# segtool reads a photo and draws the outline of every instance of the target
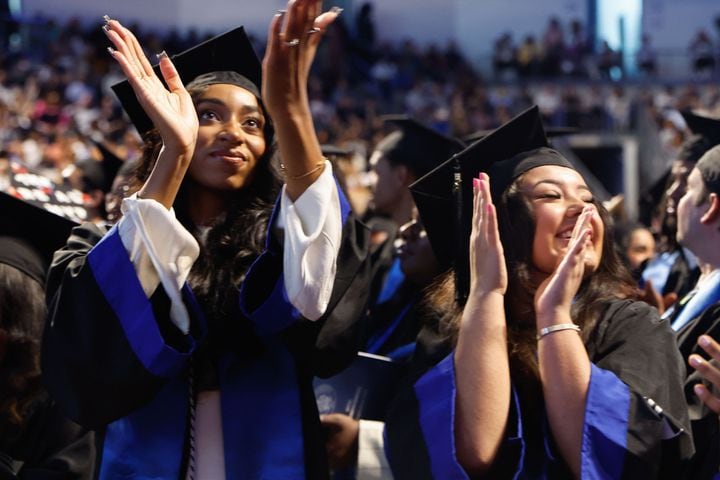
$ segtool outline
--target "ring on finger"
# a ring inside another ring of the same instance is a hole
[[[288,41],[285,41],[284,44],[288,47],[295,47],[299,45],[300,41],[298,38],[295,38]]]

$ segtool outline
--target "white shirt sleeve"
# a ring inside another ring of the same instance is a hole
[[[285,287],[291,304],[307,319],[317,320],[325,313],[330,299],[336,272],[336,265],[342,233],[342,223],[339,197],[330,162],[326,160],[324,171],[316,181],[293,203],[287,195],[283,186],[278,226],[284,229],[284,262],[283,266]]]
[[[145,293],[149,298],[161,283],[171,302],[170,316],[173,323],[186,335],[189,331],[190,321],[188,312],[182,300],[181,289],[187,278],[193,264],[199,255],[199,245],[195,239],[175,217],[173,209],[168,210],[157,201],[150,199],[140,199],[135,195],[123,200],[121,207],[123,215],[117,226],[121,240],[133,264],[139,280]]]
[[[364,420],[360,419],[359,424],[358,453],[357,470],[357,480],[392,480],[393,476],[384,450],[384,422]]]

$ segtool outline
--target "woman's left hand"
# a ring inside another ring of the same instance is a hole
[[[689,364],[698,371],[701,376],[710,382],[716,387],[716,391],[720,391],[720,369],[704,359],[699,355],[694,354],[689,356]],[[699,383],[694,386],[694,393],[712,410],[720,416],[720,398],[712,393],[705,385]],[[709,354],[716,362],[720,362],[720,345],[708,335],[702,335],[698,340],[698,345]]]
[[[286,11],[277,13],[270,24],[266,53],[263,62],[263,100],[271,116],[276,119],[281,115],[299,113],[295,106],[300,102],[307,102],[307,83],[310,69],[322,36],[329,25],[335,20],[342,10],[336,7],[322,14],[322,0],[289,0]]]
[[[535,294],[535,304],[536,318],[540,324],[544,318],[550,316],[554,317],[560,314],[569,315],[572,300],[578,291],[584,275],[584,256],[587,242],[591,234],[589,227],[592,217],[595,213],[595,206],[586,206],[578,217],[570,239],[566,253],[552,274],[542,282]]]

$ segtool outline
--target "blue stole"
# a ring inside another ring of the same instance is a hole
[[[682,308],[671,324],[674,331],[679,331],[682,327],[695,318],[703,311],[711,305],[720,301],[720,270],[714,270],[706,279],[695,291],[694,295],[690,299]]]

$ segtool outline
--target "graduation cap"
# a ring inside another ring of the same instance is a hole
[[[45,273],[51,262],[54,252],[65,244],[71,230],[77,223],[19,199],[4,192],[0,192],[0,252],[0,262],[14,267],[22,271],[42,284],[45,282]]]
[[[376,151],[382,152],[391,163],[403,165],[409,168],[419,178],[453,155],[464,148],[464,144],[459,140],[442,134],[405,115],[388,115],[383,117],[383,121],[397,125],[400,129],[385,137],[376,147]]]
[[[677,158],[693,163],[697,162],[704,153],[714,146],[720,144],[720,119],[699,115],[689,111],[682,111],[681,114],[688,128],[692,134],[683,144]]]
[[[225,83],[235,84],[248,90],[260,99],[260,91],[262,66],[243,27],[239,27],[218,36],[214,37],[171,58],[182,80],[186,86],[192,83],[200,82],[204,84]],[[123,107],[140,134],[144,135],[155,127],[139,103],[129,82],[126,80],[112,86]],[[162,80],[159,66],[154,66],[154,72]],[[227,74],[233,71],[235,75]]]
[[[482,171],[488,173],[493,201],[497,200],[516,178],[532,168],[543,165],[559,165],[572,168],[570,162],[557,152],[549,148],[538,107],[534,106],[527,110],[445,162],[412,184],[410,188],[434,252],[443,268],[454,267],[456,278],[456,301],[465,301],[469,287],[469,267],[468,254],[473,204],[473,193],[472,180]]]
[[[124,162],[112,152],[101,142],[93,142],[100,153],[101,159],[97,160],[91,158],[77,162],[75,166],[83,171],[84,188],[92,190],[99,189],[106,193],[111,190],[113,181]]]
[[[548,140],[557,137],[575,134],[580,131],[578,128],[565,126],[558,127],[545,127],[545,133]],[[467,144],[473,143],[485,137],[494,131],[496,129],[488,129],[486,130],[480,130],[463,137],[462,140]]]

